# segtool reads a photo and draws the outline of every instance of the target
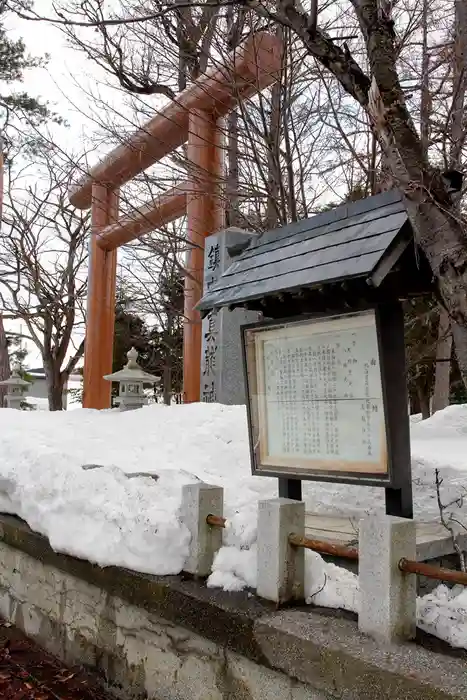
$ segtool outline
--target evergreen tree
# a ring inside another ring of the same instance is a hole
[[[178,395],[182,391],[183,359],[183,278],[178,272],[174,277],[161,279],[159,289],[160,318],[162,323],[151,327],[132,309],[130,300],[123,286],[117,291],[113,364],[113,371],[119,371],[127,361],[126,354],[133,345],[140,355],[138,361],[145,371],[153,374],[161,379],[160,388],[165,403],[169,404],[173,395]]]
[[[113,353],[113,372],[120,370],[127,363],[127,354],[131,347],[135,347],[139,354],[138,362],[146,371],[151,372],[152,370],[150,358],[150,332],[146,325],[144,320],[132,311],[128,300],[125,295],[124,290],[119,290],[117,294],[115,314],[115,323]]]
[[[51,111],[48,104],[18,88],[28,70],[45,66],[48,60],[48,55],[39,58],[29,55],[23,40],[9,38],[4,27],[4,20],[6,12],[5,3],[0,2],[0,114],[3,145],[6,152],[17,151],[21,147],[23,154],[25,149],[34,152],[38,138],[37,127],[51,120],[60,123],[60,117]]]

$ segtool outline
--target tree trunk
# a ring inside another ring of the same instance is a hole
[[[428,8],[429,0],[423,0],[422,11],[422,51],[421,94],[420,119],[420,133],[422,148],[425,155],[428,158],[430,142],[430,121],[432,114],[432,104],[429,79],[430,71],[430,59],[428,47]]]
[[[430,418],[431,413],[430,412],[430,397],[426,391],[425,385],[417,384],[417,392],[421,415],[422,413],[422,420],[426,420],[426,419]]]
[[[56,386],[50,386],[48,389],[48,395],[49,411],[60,411],[64,410],[63,389],[63,384]]]
[[[416,415],[422,412],[419,398],[418,391],[412,391],[409,395],[409,403],[410,415]]]
[[[448,314],[444,309],[440,309],[438,337],[436,356],[435,381],[433,398],[432,411],[434,413],[445,408],[449,405],[451,364],[452,342],[452,335],[450,331],[450,324]]]
[[[280,137],[281,115],[281,83],[279,81],[273,85],[271,92],[271,111],[269,127],[269,133],[267,139],[267,185],[266,228],[271,229],[275,228],[279,222],[281,174],[280,167]]]
[[[173,391],[173,371],[174,353],[173,349],[175,317],[171,309],[169,309],[166,316],[167,342],[165,343],[164,350],[163,379],[163,400],[165,405],[170,406],[172,401]]]
[[[434,201],[431,194],[419,188],[408,195],[409,212],[417,241],[425,253],[436,280],[440,298],[450,318],[455,350],[460,372],[465,386],[467,387],[467,253],[465,228],[459,221],[454,205],[447,203],[443,207]]]
[[[60,369],[53,366],[53,362],[48,361],[44,362],[44,366],[46,377],[49,409],[49,411],[61,411],[65,409],[63,392],[67,377],[65,372],[61,372]]]
[[[449,195],[439,170],[431,167],[406,104],[396,68],[397,57],[391,20],[378,14],[378,5],[370,0],[361,0],[358,12],[361,23],[367,28],[367,48],[373,79],[369,93],[367,107],[372,119],[375,131],[386,154],[396,180],[405,192],[408,212],[416,240],[425,254],[437,283],[439,297],[450,318],[457,358],[463,382],[467,388],[467,252],[465,224],[459,218],[455,199]],[[463,12],[466,0],[458,1],[457,10]]]
[[[10,375],[10,367],[8,349],[7,341],[3,323],[2,315],[0,313],[0,381],[8,379]],[[0,409],[4,404],[4,398],[6,393],[6,389],[0,387]]]
[[[228,169],[226,187],[226,196],[227,200],[226,215],[226,220],[227,226],[239,226],[239,200],[238,196],[239,184],[239,159],[238,136],[238,113],[234,109],[229,115],[227,120],[228,130],[228,142],[227,146],[228,156]]]
[[[464,124],[464,107],[467,90],[467,0],[456,0],[455,7],[454,43],[453,64],[453,100],[451,114],[451,143],[449,168],[460,168],[462,161],[462,153],[466,138],[466,132]]]
[[[172,370],[170,357],[166,357],[163,370],[163,399],[165,405],[170,406],[172,397]]]
[[[234,109],[229,114],[227,118],[227,154],[226,211],[226,223],[228,227],[240,225],[239,196],[239,167],[238,116],[238,112]],[[230,52],[234,52],[240,44],[245,18],[244,9],[231,4],[227,6],[226,16],[227,34],[227,47]]]
[[[457,0],[455,7],[453,68],[453,99],[450,135],[451,141],[449,167],[452,169],[461,168],[462,152],[465,141],[464,114],[464,106],[467,87],[467,0]],[[452,337],[449,318],[445,310],[441,308],[440,317],[439,338],[438,342],[435,387],[433,402],[433,412],[443,409],[449,405],[452,346]],[[460,197],[456,196],[455,210],[460,213]]]

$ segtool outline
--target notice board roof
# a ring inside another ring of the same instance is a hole
[[[249,301],[283,293],[318,287],[338,281],[362,278],[370,279],[376,287],[381,283],[412,239],[412,232],[403,198],[397,189],[368,198],[349,203],[307,219],[265,233],[251,243],[204,296],[197,308],[204,313],[212,309],[227,306],[233,307],[245,304]]]

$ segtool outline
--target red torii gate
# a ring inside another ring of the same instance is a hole
[[[252,96],[277,80],[281,64],[282,44],[277,37],[264,31],[250,37],[235,53],[228,64],[208,71],[144,126],[97,164],[68,194],[71,204],[81,209],[91,208],[91,234],[85,350],[83,407],[101,409],[110,407],[111,385],[102,378],[112,371],[117,251],[118,247],[187,213],[187,238],[190,246],[185,277],[183,390],[185,403],[200,400],[201,322],[195,307],[202,295],[205,237],[221,229],[224,224],[224,205],[221,195],[221,185],[223,174],[223,134],[221,121],[239,101]],[[136,211],[134,215],[119,218],[118,209],[119,188],[187,141],[187,154],[191,170],[189,180],[163,194]]]

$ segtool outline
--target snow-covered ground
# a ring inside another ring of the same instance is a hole
[[[256,521],[258,500],[277,495],[277,480],[251,476],[250,469],[245,408],[204,404],[167,407],[155,404],[134,412],[76,410],[68,412],[51,413],[44,411],[22,412],[4,409],[0,413],[0,511],[18,514],[36,530],[47,536],[54,549],[103,565],[119,565],[139,571],[164,575],[180,572],[188,551],[189,534],[178,518],[182,485],[198,480],[224,486],[228,524],[223,547],[217,556],[208,585],[234,590],[256,586]],[[417,517],[428,521],[438,517],[434,479],[437,466],[444,480],[443,497],[445,501],[458,497],[467,486],[467,406],[453,406],[424,422],[412,421],[412,447],[415,509]],[[419,600],[419,623],[423,628],[458,646],[467,647],[467,590],[439,587],[436,592]],[[310,603],[359,611],[358,577],[323,561],[318,554],[306,551],[306,594]],[[353,517],[385,506],[382,490],[311,483],[303,485],[308,511],[345,513]],[[158,480],[143,476],[128,479],[126,473],[143,472],[158,474]],[[82,469],[89,464],[104,465],[98,469]],[[462,508],[457,517],[467,520]]]

